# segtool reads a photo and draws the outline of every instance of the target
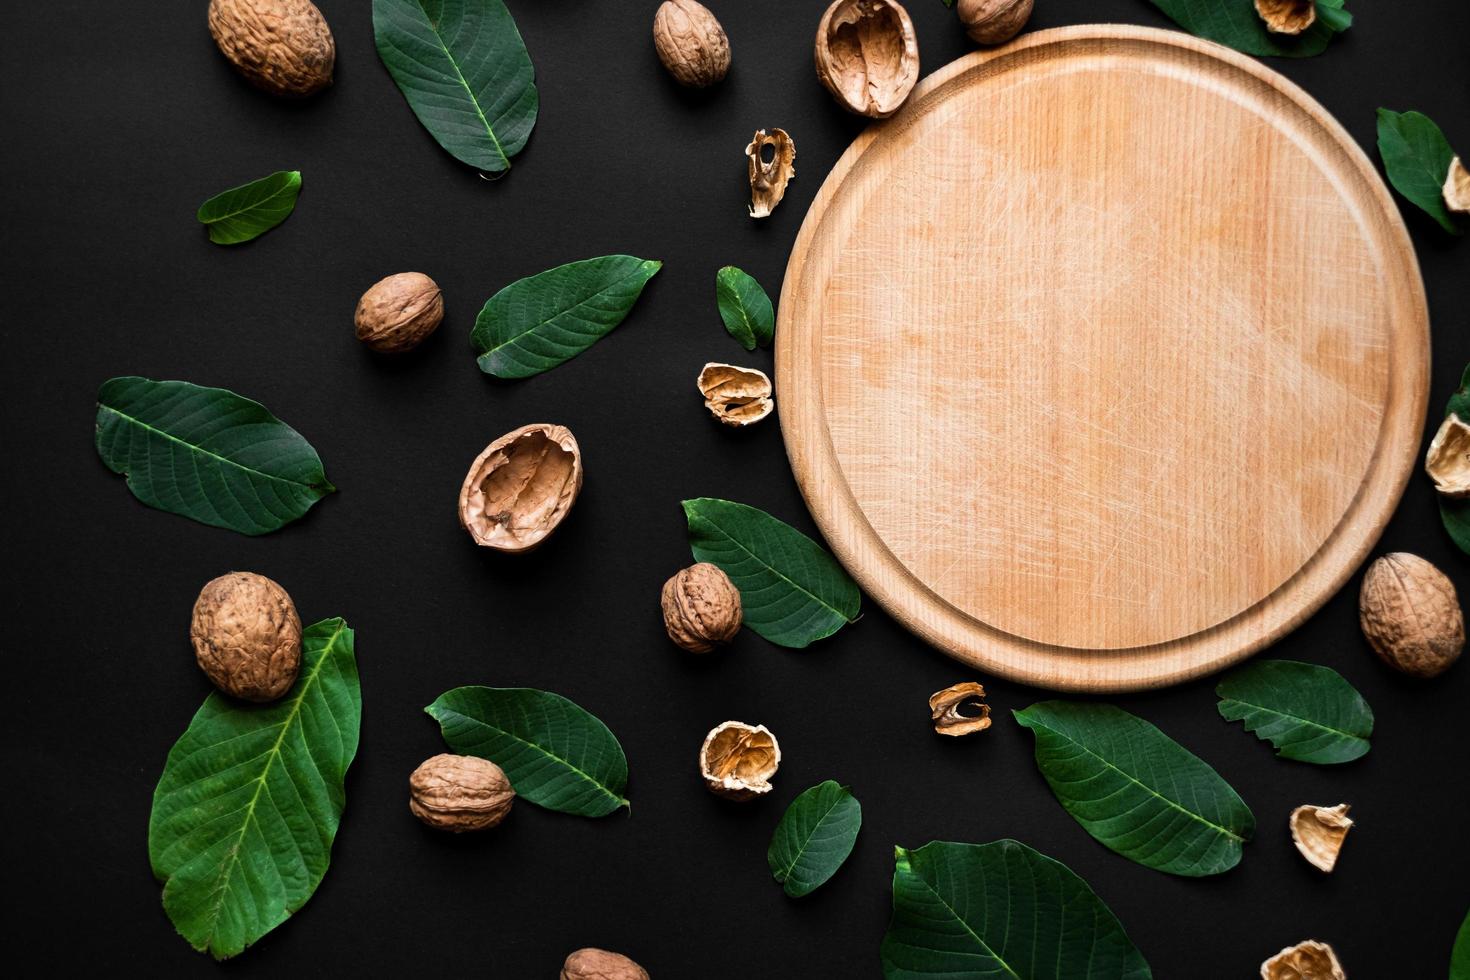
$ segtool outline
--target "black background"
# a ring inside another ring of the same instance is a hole
[[[336,86],[304,104],[280,103],[247,87],[218,54],[204,28],[204,2],[123,4],[55,0],[7,6],[1,74],[5,239],[6,853],[13,938],[63,973],[122,965],[146,972],[553,977],[567,951],[588,944],[626,951],[658,977],[876,976],[895,844],[1016,837],[1067,863],[1111,906],[1161,978],[1252,978],[1264,956],[1308,936],[1334,942],[1354,979],[1440,977],[1470,900],[1465,822],[1470,664],[1423,684],[1381,668],[1357,631],[1356,579],[1272,655],[1333,665],[1365,694],[1378,715],[1371,755],[1341,768],[1292,764],[1215,714],[1212,679],[1113,701],[1148,718],[1219,769],[1255,810],[1259,833],[1236,870],[1208,880],[1182,880],[1139,867],[1096,844],[1055,802],[1031,761],[1031,739],[1007,714],[1047,695],[986,677],[999,721],[982,737],[944,742],[927,725],[926,696],[971,674],[905,633],[870,602],[860,623],[804,653],[775,648],[747,631],[723,654],[697,660],[666,642],[657,610],[660,583],[689,560],[679,500],[707,494],[746,501],[813,532],[772,422],[735,434],[710,421],[692,385],[706,359],[771,366],[768,350],[747,356],[724,334],[714,308],[712,275],[727,262],[745,267],[776,297],[793,236],[824,175],[863,123],[839,110],[812,76],[811,37],[825,0],[724,0],[713,5],[733,40],[732,75],[707,95],[678,90],[658,66],[649,37],[655,0],[512,0],[536,68],[542,114],[510,176],[490,183],[444,154],[419,125],[375,56],[368,0],[320,0],[338,41]],[[355,627],[364,701],[362,739],[329,874],[304,910],[222,969],[188,948],[162,912],[144,847],[151,794],[167,752],[209,689],[186,640],[190,606],[202,582],[229,569],[255,569],[286,585],[306,622],[341,614]],[[94,455],[91,422],[97,385],[116,374],[188,379],[256,397],[313,442],[340,491],[280,533],[252,539],[142,507]],[[494,833],[458,839],[423,829],[406,810],[406,775],[443,743],[422,708],[447,688],[470,683],[555,689],[601,716],[630,758],[632,814],[592,821],[521,806]],[[1323,102],[1373,156],[1375,107],[1424,110],[1470,153],[1470,6],[1460,0],[1354,1],[1357,25],[1319,58],[1269,62]],[[538,378],[503,385],[479,374],[467,338],[476,310],[500,286],[559,263],[614,251],[666,260],[630,319],[588,353]],[[568,522],[540,552],[515,558],[473,548],[453,514],[462,471],[489,439],[530,420],[569,424],[585,451],[587,486]],[[768,878],[764,854],[779,813],[800,790],[830,776],[852,785],[866,818],[854,855],[828,886],[796,903]],[[1427,287],[1435,333],[1432,408],[1437,415],[1469,357],[1470,250],[1404,204]],[[379,276],[412,268],[434,275],[447,295],[445,326],[418,352],[392,361],[368,354],[351,335],[354,301]],[[771,725],[787,756],[772,797],[743,808],[706,793],[693,758],[705,730],[730,717]],[[212,247],[192,214],[208,195],[278,169],[301,169],[305,186],[294,216],[254,244]],[[798,176],[772,220],[746,218],[743,147],[757,126],[787,127],[799,145]],[[1441,529],[1430,484],[1416,472],[1381,549],[1415,551],[1446,569],[1466,594],[1470,567]],[[1358,820],[1335,875],[1322,876],[1293,853],[1284,822],[1293,805],[1347,800]],[[1144,0],[1039,0],[1031,28],[1095,21],[1167,24]],[[926,73],[970,50],[952,14],[936,0],[911,0]]]

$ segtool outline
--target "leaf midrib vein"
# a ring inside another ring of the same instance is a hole
[[[854,621],[839,609],[805,588],[787,576],[760,556],[751,551],[711,518],[703,517],[710,525],[732,544],[797,591],[809,597],[825,608],[839,616],[845,622],[850,623]]]
[[[1010,965],[1007,961],[996,952],[944,898],[929,882],[917,873],[913,873],[913,877],[919,881],[964,929],[985,952],[995,960],[1009,975],[1017,980],[1023,980],[1020,976]],[[1009,911],[1006,919],[1009,921]]]
[[[525,739],[505,729],[462,713],[452,708],[445,708],[444,710],[468,721],[500,733],[509,738],[536,751],[550,759],[560,763],[570,770],[583,777],[601,792],[617,801],[620,807],[628,801],[603,785],[598,779],[564,758],[536,743]]]
[[[485,114],[474,92],[469,85],[459,66],[440,33],[439,29],[423,6],[421,0],[415,0],[434,37],[454,71],[456,77],[466,93],[486,131],[494,144],[495,150],[504,164],[504,170],[510,170],[511,164],[493,128]]]
[[[1231,696],[1223,700],[1232,702],[1290,720],[1337,735],[1356,740],[1366,740],[1365,736],[1335,728],[1292,713],[1262,705],[1236,697]]]
[[[517,344],[520,340],[556,320],[586,306],[629,280],[642,273],[646,263],[641,261],[637,268],[568,306],[558,310],[550,316],[537,321],[523,330],[484,350],[478,357],[482,359],[497,353],[504,348]],[[605,336],[612,328],[598,336]]]

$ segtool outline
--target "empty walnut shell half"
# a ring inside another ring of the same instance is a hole
[[[574,504],[583,483],[583,471],[579,447],[571,432],[561,425],[531,424],[507,433],[490,444],[472,463],[459,494],[459,514],[461,523],[478,545],[508,552],[526,552],[536,547],[560,525]]]
[[[1291,947],[1285,948],[1261,965],[1261,980],[1346,980],[1345,974],[1333,950],[1329,945],[1313,940],[1308,940]]]
[[[1024,27],[1033,10],[1033,0],[958,0],[957,13],[970,38],[979,44],[994,45],[1003,43],[1014,37]]]
[[[983,731],[991,726],[990,707],[981,700],[986,696],[985,688],[977,682],[964,682],[935,693],[928,699],[935,730],[939,735],[962,736]],[[967,714],[961,709],[968,709],[974,713]]]
[[[817,29],[814,54],[817,75],[838,102],[851,112],[873,118],[886,118],[898,110],[914,86],[919,76],[919,53],[914,26],[905,8],[895,0],[835,0],[822,16]]]
[[[727,721],[717,726],[708,733],[700,749],[699,767],[707,787],[711,792],[730,799],[744,801],[766,794],[773,788],[770,780],[778,769],[781,757],[779,746],[773,734],[762,725],[753,726],[737,721]]]
[[[198,665],[218,689],[237,698],[254,702],[273,701],[287,692],[298,677],[302,653],[302,629],[299,616],[288,593],[278,583],[262,575],[246,572],[231,572],[208,582],[202,589],[193,608],[190,635]]]
[[[661,606],[667,634],[678,647],[694,653],[706,653],[731,641],[742,626],[742,609],[740,592],[724,572],[714,564],[701,562],[679,571],[664,584],[661,594]]]
[[[634,961],[624,955],[595,948],[585,948],[576,951],[568,956],[561,971],[560,980],[650,980],[648,973]]]
[[[1425,467],[1440,495],[1456,499],[1470,497],[1470,425],[1456,414],[1450,414],[1444,421],[1431,443],[1427,453]]]
[[[1415,677],[1430,678],[1444,672],[1461,656],[1465,643],[1465,622],[1454,586],[1448,577],[1428,561],[1410,553],[1390,553],[1374,561],[1363,578],[1360,595],[1360,625],[1373,650],[1387,665]]]
[[[410,775],[410,811],[428,826],[457,833],[491,828],[499,824],[510,811],[516,794],[502,769],[493,762],[476,757],[445,753],[430,757]]]
[[[1460,157],[1456,156],[1452,159],[1442,191],[1442,195],[1447,208],[1454,214],[1470,214],[1470,172],[1463,164]]]
[[[1331,807],[1320,807],[1313,805],[1298,806],[1290,815],[1289,823],[1292,839],[1297,849],[1307,861],[1323,872],[1332,872],[1348,831],[1354,823],[1347,815],[1350,808],[1347,803]]]
[[[704,365],[697,379],[698,388],[704,399],[706,407],[715,418],[726,425],[734,427],[744,427],[764,419],[774,410],[771,379],[761,370],[711,362]]]
[[[1270,32],[1288,35],[1297,35],[1311,26],[1316,21],[1315,0],[1253,0],[1256,10]]]
[[[791,137],[781,128],[757,130],[745,150],[748,160],[748,170],[751,195],[749,213],[752,218],[767,218],[784,196],[787,185],[794,176],[795,147]],[[771,151],[768,158],[765,151],[768,146]]]

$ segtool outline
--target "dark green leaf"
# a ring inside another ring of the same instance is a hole
[[[808,894],[831,878],[851,853],[861,826],[861,805],[847,788],[830,779],[803,792],[791,803],[776,828],[768,853],[768,864],[775,880],[784,884],[784,892],[793,899]]]
[[[717,304],[727,332],[749,351],[759,346],[769,346],[773,339],[775,324],[774,310],[768,295],[756,280],[737,267],[727,266],[717,271],[716,284]]]
[[[697,561],[714,563],[726,573],[741,593],[744,623],[767,640],[782,646],[800,648],[830,635],[857,618],[862,598],[856,585],[828,551],[797,530],[759,510],[739,503],[711,497],[683,501],[692,552]]]
[[[539,374],[576,356],[615,328],[627,316],[650,278],[660,270],[662,262],[625,255],[610,255],[566,264],[510,284],[489,299],[478,316],[471,336],[481,371],[502,378],[523,378]]]
[[[1389,181],[1403,196],[1433,218],[1447,231],[1456,234],[1464,233],[1446,207],[1443,198],[1443,187],[1455,154],[1439,127],[1425,115],[1414,111],[1398,113],[1380,107],[1377,112],[1377,134],[1378,146]]]
[[[1470,913],[1468,913],[1460,928],[1453,948],[1449,976],[1449,980],[1470,980]]]
[[[892,919],[881,948],[884,977],[892,980],[1151,980],[1151,970],[1114,915],[1082,879],[1062,864],[1012,839],[982,845],[934,841],[916,850],[896,849]]]
[[[1190,877],[1218,874],[1236,865],[1254,829],[1254,817],[1239,796],[1212,768],[1144,720],[1107,704],[1047,701],[1014,713],[1018,722],[1034,732],[1036,763],[1064,808],[1098,841],[1121,855],[1157,870]]]
[[[1344,8],[1345,0],[1316,0],[1317,19],[1314,24],[1297,36],[1272,33],[1267,29],[1252,0],[1150,0],[1161,10],[1189,33],[1229,46],[1245,53],[1260,56],[1305,57],[1321,54],[1335,34],[1345,30],[1352,24],[1352,17]]]
[[[115,377],[99,390],[95,445],[103,461],[114,472],[127,475],[129,488],[142,503],[207,524],[253,535],[266,533],[302,516],[318,500],[335,489],[327,482],[319,457],[303,437],[256,402],[226,390],[177,381],[158,382],[139,377]]]
[[[1440,508],[1443,524],[1456,544],[1465,554],[1470,554],[1470,499],[1454,499],[1440,497]],[[1462,376],[1461,386],[1446,405],[1446,416],[1453,413],[1459,415],[1462,420],[1470,421],[1470,365],[1467,366]]]
[[[439,722],[446,742],[454,752],[488,759],[502,767],[519,797],[547,809],[600,818],[629,803],[623,796],[628,776],[626,758],[616,738],[599,719],[560,695],[540,690],[467,686],[448,691],[424,710]]]
[[[1317,764],[1337,764],[1360,758],[1370,750],[1368,739],[1373,729],[1373,713],[1361,695],[1338,673],[1326,667],[1284,660],[1256,660],[1232,671],[1223,678],[1216,689],[1219,713],[1226,721],[1244,721],[1246,730],[1277,747],[1279,757]]]
[[[210,240],[217,244],[235,244],[251,240],[282,223],[294,210],[301,186],[300,171],[282,171],[220,193],[204,202],[198,209],[197,218],[207,228]]]
[[[466,164],[494,174],[509,169],[511,159],[525,146],[537,118],[538,100],[533,67],[516,24],[501,0],[373,0],[374,35],[380,58],[421,123],[446,151]]]
[[[339,617],[320,622],[304,630],[301,674],[285,698],[270,704],[249,704],[212,692],[171,751],[153,798],[148,845],[153,872],[163,883],[163,906],[181,935],[197,949],[221,959],[238,954],[306,904],[327,870],[332,845],[345,804],[344,778],[358,747],[361,700],[351,631]]]

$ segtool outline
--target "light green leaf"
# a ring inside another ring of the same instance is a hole
[[[225,191],[205,201],[197,210],[197,219],[206,226],[211,241],[217,244],[229,245],[251,240],[282,223],[294,210],[301,186],[300,171],[280,171],[271,175]]]
[[[625,255],[609,255],[566,264],[510,284],[489,299],[478,316],[471,336],[481,371],[502,378],[525,378],[544,372],[576,356],[615,328],[628,315],[647,283],[660,270],[662,262]]]
[[[1403,196],[1433,218],[1447,231],[1453,234],[1463,234],[1463,230],[1448,211],[1443,199],[1443,187],[1455,154],[1439,127],[1425,115],[1414,111],[1398,113],[1380,107],[1377,112],[1377,134],[1378,146],[1389,181]]]
[[[1012,839],[983,844],[933,842],[915,850],[896,848],[892,919],[882,945],[883,972],[889,980],[1151,980],[1151,970],[1114,915],[1085,882],[1064,865]]]
[[[1277,748],[1279,757],[1317,764],[1345,763],[1368,753],[1374,715],[1363,697],[1340,674],[1326,667],[1284,660],[1257,660],[1232,671],[1223,678],[1216,689],[1219,713],[1227,721],[1244,721],[1246,729]]]
[[[750,351],[758,346],[768,346],[772,343],[775,325],[774,311],[769,296],[756,280],[737,267],[725,266],[716,273],[716,293],[718,308],[728,333]]]
[[[539,101],[532,64],[514,20],[501,0],[373,0],[374,35],[380,58],[421,123],[446,151],[466,164],[494,174],[510,169],[511,158],[525,146],[537,118]]]
[[[142,503],[210,525],[253,535],[266,533],[302,516],[318,500],[335,489],[326,479],[319,456],[303,437],[256,402],[224,389],[203,387],[180,381],[154,381],[139,377],[117,377],[106,382],[99,391],[95,445],[104,463],[115,473],[126,474],[129,488]]]
[[[1063,807],[1101,844],[1141,864],[1171,874],[1194,877],[1220,873],[1238,864],[1243,844],[1254,834],[1254,816],[1239,796],[1213,769],[1145,720],[1107,704],[1047,701],[1014,713],[1018,722],[1034,732],[1036,763]]]
[[[1344,8],[1345,0],[1316,0],[1317,19],[1313,25],[1297,36],[1272,33],[1267,29],[1252,0],[1150,0],[1155,5],[1187,32],[1229,46],[1245,53],[1260,56],[1305,57],[1321,54],[1335,34],[1347,30],[1353,17]]]
[[[847,788],[830,779],[803,792],[791,803],[776,828],[768,853],[768,864],[775,880],[783,884],[785,893],[793,899],[808,894],[831,878],[851,853],[861,826],[861,805]]]
[[[1461,924],[1452,952],[1449,976],[1448,980],[1470,980],[1470,913]]]
[[[424,710],[440,723],[444,739],[455,753],[489,759],[504,770],[519,798],[548,809],[591,817],[601,817],[629,804],[623,795],[628,777],[626,757],[616,738],[601,721],[568,699],[542,690],[468,686],[449,690]]]
[[[1453,541],[1465,554],[1470,554],[1470,499],[1453,499],[1442,496],[1439,501],[1442,520]],[[1466,366],[1461,379],[1461,385],[1447,404],[1445,415],[1456,414],[1463,420],[1470,422],[1470,365]]]
[[[830,635],[857,618],[862,598],[856,585],[828,551],[797,530],[758,509],[714,497],[683,501],[692,553],[697,561],[713,563],[722,569],[741,593],[744,623],[767,640],[785,647],[801,648]]]
[[[339,617],[317,623],[304,630],[301,672],[285,698],[270,704],[249,704],[212,692],[170,752],[153,799],[148,844],[153,873],[163,884],[163,906],[181,935],[197,949],[221,959],[237,954],[299,910],[312,895],[328,868],[331,848],[345,804],[344,778],[358,747],[361,701],[351,629]]]

